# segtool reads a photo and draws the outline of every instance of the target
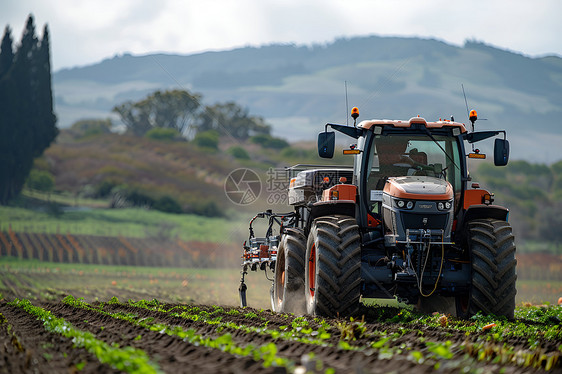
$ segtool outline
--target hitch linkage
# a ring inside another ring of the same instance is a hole
[[[296,212],[286,213],[275,213],[270,210],[256,214],[249,222],[249,239],[243,243],[242,266],[241,276],[239,290],[240,302],[242,307],[247,306],[246,292],[248,287],[245,282],[245,277],[248,273],[248,269],[252,271],[263,270],[268,280],[272,280],[267,275],[268,269],[273,272],[275,268],[275,263],[277,256],[277,251],[279,244],[281,235],[285,227],[292,227],[297,217]],[[254,232],[253,225],[254,221],[259,218],[268,218],[268,227],[264,237],[256,237]],[[278,230],[274,230],[275,225],[279,226]]]

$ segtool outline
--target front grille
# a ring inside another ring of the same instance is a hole
[[[428,214],[419,214],[401,211],[401,215],[402,221],[404,225],[404,230],[409,229],[441,229],[445,230],[447,225],[448,212],[443,214],[438,214],[434,213]],[[424,219],[427,219],[426,223],[424,225]]]

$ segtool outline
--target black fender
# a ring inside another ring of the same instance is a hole
[[[455,234],[455,242],[464,242],[467,237],[468,223],[473,220],[490,218],[503,221],[507,221],[509,212],[507,208],[497,205],[476,204],[471,206],[459,217],[457,225],[457,230]]]
[[[351,200],[331,200],[327,201],[323,201],[317,202],[312,205],[309,218],[310,222],[316,218],[323,216],[334,215],[344,215],[348,216],[355,217],[356,213],[356,205],[355,201]]]
[[[507,221],[509,211],[507,208],[497,205],[489,205],[479,204],[470,206],[465,212],[461,224],[464,224],[468,222],[475,219],[479,219],[490,218],[505,221]]]

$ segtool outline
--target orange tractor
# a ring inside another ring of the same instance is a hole
[[[516,292],[516,266],[514,237],[508,219],[508,209],[493,204],[493,195],[471,180],[467,167],[467,158],[481,159],[487,157],[472,144],[495,136],[493,163],[497,166],[506,166],[509,155],[509,144],[505,137],[505,131],[473,131],[477,115],[475,111],[470,112],[471,131],[454,119],[429,122],[419,116],[406,120],[368,120],[357,123],[358,109],[352,108],[353,126],[328,124],[318,138],[319,157],[332,158],[335,147],[335,132],[327,131],[329,127],[352,138],[355,142],[343,153],[354,155],[354,166],[295,166],[289,169],[291,176],[288,199],[294,210],[289,213],[262,212],[253,218],[269,218],[268,233],[257,239],[250,224],[250,237],[244,246],[244,258],[240,292],[242,306],[246,306],[246,286],[244,276],[248,270],[264,270],[272,272],[271,304],[274,311],[329,316],[343,316],[356,314],[362,298],[395,299],[427,310],[440,308],[448,304],[459,317],[467,318],[479,312],[513,318]],[[467,153],[465,143],[471,144],[472,151]]]

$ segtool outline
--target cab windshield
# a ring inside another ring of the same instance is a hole
[[[430,136],[423,134],[390,134],[375,136],[369,163],[370,172],[367,186],[369,190],[383,190],[387,177],[408,176],[428,176],[447,180],[452,186],[455,193],[455,201],[460,196],[461,188],[461,175],[458,144],[456,138],[442,135],[433,135],[433,140]]]

